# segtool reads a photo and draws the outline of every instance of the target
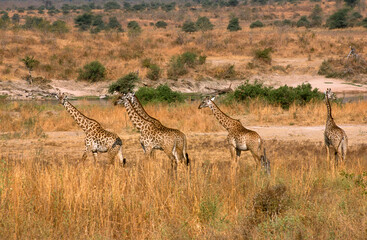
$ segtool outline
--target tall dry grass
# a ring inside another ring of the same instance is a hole
[[[158,155],[157,161],[148,163],[143,160],[141,156],[132,153],[127,167],[88,163],[81,165],[76,165],[61,153],[45,152],[26,158],[2,155],[0,159],[0,233],[2,239],[211,239],[215,238],[230,239],[365,239],[367,224],[367,179],[363,174],[367,168],[367,160],[365,154],[366,145],[352,146],[346,166],[334,174],[328,168],[320,145],[307,142],[299,143],[275,142],[270,145],[268,155],[271,159],[272,174],[269,178],[260,171],[256,171],[251,156],[243,153],[240,173],[231,178],[228,155],[220,141],[203,137],[193,142],[191,151],[192,163],[190,175],[184,168],[180,169],[176,180],[167,173],[167,165],[162,167],[161,161],[167,161],[163,155]]]
[[[29,102],[7,102],[0,106],[0,119],[1,123],[0,128],[0,132],[4,132],[12,134],[16,137],[29,137],[40,136],[45,132],[79,130],[79,127],[68,113],[61,105],[45,104],[41,104]],[[308,126],[321,125],[325,124],[326,118],[326,107],[323,102],[317,103],[311,103],[304,106],[292,105],[289,110],[285,110],[280,107],[269,105],[254,100],[248,103],[228,105],[219,104],[219,106],[225,113],[234,118],[240,119],[244,126],[295,125]],[[206,109],[198,110],[199,102],[191,102],[187,103],[174,105],[158,104],[148,104],[146,107],[147,112],[162,122],[166,126],[179,129],[185,132],[215,132],[224,130],[212,114],[210,110]],[[107,129],[117,132],[125,131],[129,133],[134,130],[124,108],[120,106],[106,105],[108,106],[90,105],[86,100],[76,107],[85,115],[98,121]],[[353,102],[340,105],[332,104],[332,114],[337,124],[365,124],[367,121],[367,102]]]

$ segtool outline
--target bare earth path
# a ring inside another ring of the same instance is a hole
[[[26,159],[38,157],[42,160],[49,161],[56,158],[55,157],[73,162],[81,158],[84,147],[84,133],[81,131],[67,131],[63,132],[46,132],[47,137],[39,139],[12,139],[0,140],[0,147],[1,155],[17,159]],[[299,143],[316,144],[320,149],[323,145],[323,136],[324,126],[280,126],[262,127],[248,126],[248,128],[257,131],[267,143],[279,144],[278,146],[285,144]],[[225,146],[225,141],[227,132],[221,131],[222,132],[204,133],[187,133],[188,143],[188,151],[193,158],[205,158],[210,160],[213,154],[224,156],[223,161],[229,160],[228,151]],[[138,141],[140,134],[134,133],[119,132],[119,136],[123,139],[123,147],[124,157],[133,161],[143,158],[143,152]],[[347,133],[349,140],[349,146],[366,145],[367,125],[340,125]],[[102,155],[101,159],[107,162],[106,156]],[[92,161],[92,157],[89,153],[88,161]],[[164,158],[164,154],[158,151],[160,156]]]

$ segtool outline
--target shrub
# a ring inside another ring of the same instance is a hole
[[[156,88],[156,89],[148,87],[142,87],[135,93],[136,95],[143,104],[145,104],[149,102],[164,102],[168,103],[179,102],[183,102],[185,98],[183,94],[179,92],[173,91],[166,85],[161,85]]]
[[[170,61],[167,73],[168,78],[173,79],[177,79],[179,75],[180,76],[184,75],[188,72],[186,68],[185,69],[185,65],[180,57],[181,56],[173,56]]]
[[[250,24],[250,28],[259,28],[264,27],[264,24],[260,21],[258,20]]]
[[[118,21],[116,17],[111,17],[110,16],[109,21],[107,25],[107,28],[110,29],[117,30],[119,32],[123,32],[122,26],[121,25]]]
[[[220,66],[216,67],[214,70],[214,77],[218,78],[219,79],[232,79],[236,77],[236,72],[234,68],[234,65],[230,64],[222,66]]]
[[[212,30],[214,26],[210,21],[209,18],[208,18],[204,16],[205,17],[199,17],[196,22],[195,25],[196,25],[196,29],[197,29],[204,32],[210,30]]]
[[[139,80],[138,74],[134,72],[130,72],[130,73],[119,79],[114,83],[110,84],[108,92],[110,93],[114,93],[116,91],[122,93],[126,93],[130,92],[134,90],[136,84]]]
[[[367,17],[363,19],[361,23],[362,26],[366,28],[367,28]]]
[[[167,26],[167,23],[164,21],[157,21],[155,24],[156,27],[159,28],[164,28],[164,30]]]
[[[242,29],[239,25],[239,21],[237,17],[232,17],[232,18],[229,22],[228,27],[227,25],[227,30],[232,31],[230,32],[234,31],[238,31]]]
[[[199,56],[195,53],[191,52],[186,52],[178,56],[173,56],[170,61],[169,67],[167,71],[167,74],[169,78],[173,79],[177,79],[178,76],[182,76],[188,72],[187,68],[193,68],[197,65],[199,65],[204,64],[206,60],[206,56]]]
[[[332,59],[324,60],[322,63],[318,72],[319,75],[324,75],[329,78],[346,78],[360,74],[367,74],[367,62],[362,59],[355,59],[350,60],[346,59],[338,59],[340,60]]]
[[[335,13],[331,15],[328,19],[326,25],[330,28],[328,29],[345,28],[348,26],[348,15],[349,9],[345,8],[339,10]]]
[[[12,18],[13,23],[19,23],[20,19],[19,13],[18,15],[17,13],[13,15]]]
[[[44,31],[49,29],[50,24],[51,23],[40,17],[26,17],[26,21],[24,25],[23,26],[24,29],[29,29],[27,30],[33,29],[44,30]]]
[[[67,27],[66,22],[65,22],[61,20],[58,20],[54,22],[53,23],[50,27],[50,31],[53,32],[61,34],[61,33],[65,33],[69,32],[69,28]]]
[[[254,53],[254,58],[255,60],[259,60],[268,64],[271,64],[271,60],[272,60],[271,56],[271,52],[273,51],[271,47],[270,48],[266,48],[262,50],[260,49],[255,50]]]
[[[104,4],[104,10],[108,11],[110,10],[119,9],[122,7],[116,2],[111,1]]]
[[[189,20],[188,20],[184,22],[182,27],[182,31],[190,33],[198,31],[197,30],[195,24],[195,23]]]
[[[296,87],[288,87],[287,85],[280,87],[276,89],[269,87],[263,86],[263,84],[258,82],[251,84],[248,81],[241,85],[232,93],[227,94],[226,98],[227,102],[229,100],[244,101],[248,99],[258,98],[264,100],[264,101],[274,105],[280,105],[283,109],[288,109],[290,105],[294,103],[302,105],[307,103],[313,100],[323,100],[323,94],[319,92],[317,88],[312,90],[312,86],[309,84],[303,84]]]
[[[129,21],[127,26],[128,30],[128,33],[130,37],[134,37],[139,36],[142,30],[141,29],[140,24],[139,26],[138,22],[134,21],[130,21],[130,23]]]
[[[302,16],[297,22],[297,27],[306,27],[306,28],[310,27],[310,23],[307,18],[306,16]]]
[[[146,58],[144,59],[143,59],[141,63],[142,65],[142,67],[148,68],[152,65],[152,61],[151,58]]]
[[[152,64],[149,66],[149,70],[146,76],[149,79],[153,80],[157,80],[159,79],[161,74],[161,70],[158,65],[154,64]]]
[[[92,14],[88,13],[85,13],[82,15],[77,16],[74,20],[75,25],[79,30],[84,31],[88,30],[92,24],[94,17]]]
[[[322,25],[322,9],[318,3],[314,8],[310,16],[309,16],[311,20],[310,26],[314,27],[318,27]]]
[[[82,68],[84,69],[79,69],[79,74],[78,79],[81,80],[87,80],[91,82],[95,82],[100,81],[105,79],[106,74],[106,70],[104,66],[98,61],[94,61],[87,64]]]

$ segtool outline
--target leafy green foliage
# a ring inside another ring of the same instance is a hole
[[[254,59],[257,60],[264,62],[268,64],[271,64],[271,60],[272,60],[271,56],[271,52],[273,51],[271,47],[260,50],[262,49],[256,49],[254,52]]]
[[[356,4],[360,1],[358,0],[344,0],[344,1],[348,6],[352,7],[356,6]]]
[[[120,9],[121,7],[117,2],[111,1],[109,2],[108,2],[104,4],[104,10],[109,11],[109,10]]]
[[[259,28],[264,27],[264,24],[260,21],[258,20],[250,24],[250,28]]]
[[[326,24],[329,28],[329,29],[344,28],[348,27],[348,11],[349,13],[350,9],[346,8],[338,10],[336,13],[335,13],[330,16],[327,21]]]
[[[319,92],[317,88],[312,90],[312,86],[309,84],[303,84],[296,87],[290,87],[286,85],[278,88],[268,87],[264,86],[262,83],[256,82],[251,85],[248,81],[241,85],[232,93],[228,93],[225,100],[229,102],[233,100],[238,101],[244,101],[250,99],[258,98],[263,100],[268,103],[276,105],[280,105],[282,108],[287,109],[294,103],[303,105],[313,100],[323,100],[323,94]]]
[[[306,16],[302,16],[297,22],[297,27],[305,27],[307,28],[311,26],[311,25]]]
[[[204,16],[205,17],[199,17],[196,22],[195,25],[196,25],[196,29],[197,29],[203,32],[210,30],[212,30],[214,26],[210,21],[209,18],[208,18]]]
[[[142,87],[135,93],[136,95],[142,103],[143,104],[145,104],[149,102],[164,102],[168,103],[179,102],[183,102],[185,98],[183,94],[179,92],[173,91],[166,85],[161,85],[156,88],[156,89],[149,87]]]
[[[139,36],[142,30],[139,24],[137,24],[139,23],[135,21],[131,21],[127,23],[129,24],[127,26],[128,30],[128,33],[130,37],[135,37]]]
[[[367,17],[363,19],[361,23],[362,26],[366,28],[367,28]]]
[[[111,84],[108,91],[110,93],[118,92],[123,93],[127,93],[133,91],[137,82],[139,81],[139,78],[136,72],[131,72],[130,73],[117,80],[116,82]]]
[[[88,30],[92,24],[94,17],[92,14],[88,13],[84,13],[84,14],[77,16],[74,20],[75,25],[79,30],[84,31]]]
[[[60,34],[69,32],[69,28],[67,26],[66,22],[65,22],[61,20],[58,20],[54,22],[53,23],[50,27],[50,31],[55,33],[59,33]]]
[[[95,82],[100,81],[105,79],[106,74],[106,70],[104,66],[98,61],[94,61],[87,64],[82,68],[84,69],[79,69],[79,74],[78,79],[81,80],[87,80],[91,82]]]
[[[117,31],[119,32],[123,32],[122,26],[121,25],[118,21],[116,17],[110,17],[107,26],[108,29],[112,29]]]
[[[238,31],[242,29],[239,24],[239,21],[237,17],[232,17],[228,24],[227,29],[228,30],[232,32],[234,31]]]
[[[153,80],[157,80],[159,79],[161,74],[161,70],[159,66],[155,64],[151,64],[149,67],[149,70],[146,76],[149,79]]]
[[[177,79],[178,75],[179,76],[185,75],[188,71],[188,68],[193,68],[197,65],[201,65],[205,63],[206,59],[206,56],[199,56],[195,53],[191,52],[186,52],[178,56],[173,56],[170,61],[169,67],[167,73],[168,77],[172,79]]]
[[[188,20],[184,22],[182,26],[182,31],[190,33],[195,32],[197,31],[195,23],[189,20]]]
[[[312,12],[309,17],[310,17],[311,20],[310,25],[312,27],[318,27],[322,25],[322,16],[323,14],[322,9],[318,3],[313,9]]]
[[[164,30],[167,26],[167,23],[164,21],[157,21],[155,24],[156,27],[159,28],[164,28]]]
[[[34,71],[32,70],[39,65],[39,61],[34,58],[34,56],[29,57],[31,56],[28,56],[28,55],[24,58],[20,60],[25,64],[26,68],[30,71]]]

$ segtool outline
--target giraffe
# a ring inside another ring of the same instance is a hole
[[[127,93],[126,95],[135,110],[139,115],[148,120],[154,123],[157,127],[162,128],[166,128],[166,127],[162,125],[160,121],[150,116],[145,110],[139,100],[134,93]],[[187,166],[189,164],[189,160],[187,152],[186,153],[187,147],[187,142],[185,134],[180,131],[177,129],[170,130],[174,133],[176,142],[179,147],[179,149],[183,149],[184,152],[186,156],[186,162]]]
[[[57,90],[56,97],[86,134],[85,141],[85,150],[82,157],[83,163],[87,157],[87,152],[90,150],[93,154],[95,163],[98,159],[98,152],[103,153],[108,151],[108,156],[111,163],[114,163],[115,156],[117,155],[121,164],[123,165],[126,163],[126,159],[123,158],[122,149],[122,141],[117,134],[108,131],[102,128],[102,126],[96,121],[85,116],[79,111],[67,100],[67,96],[58,89]]]
[[[250,151],[256,163],[256,167],[258,167],[258,163],[259,161],[269,175],[270,173],[270,161],[266,157],[265,149],[263,143],[263,141],[257,132],[247,129],[243,126],[239,120],[231,118],[220,110],[218,106],[214,102],[214,97],[212,98],[206,97],[198,107],[200,109],[207,107],[211,109],[214,115],[222,126],[228,131],[227,141],[229,149],[231,154],[232,161],[232,168],[237,170],[238,166],[238,160],[241,154],[241,151]]]
[[[347,136],[344,130],[337,126],[332,116],[331,107],[329,100],[332,96],[331,88],[327,88],[325,92],[325,99],[327,110],[327,116],[326,125],[324,133],[324,140],[327,152],[327,161],[330,162],[330,147],[334,147],[334,152],[335,158],[334,167],[338,167],[338,159],[341,157],[344,162],[347,154],[348,140]]]
[[[176,173],[178,162],[182,162],[184,161],[186,165],[189,165],[189,161],[187,157],[186,150],[186,146],[185,146],[177,141],[175,129],[168,128],[163,126],[157,126],[154,122],[144,118],[137,112],[128,98],[126,94],[119,96],[115,104],[123,104],[132,123],[141,133],[140,140],[141,145],[145,154],[149,158],[151,158],[153,149],[163,150],[168,157],[171,161],[172,168]]]

